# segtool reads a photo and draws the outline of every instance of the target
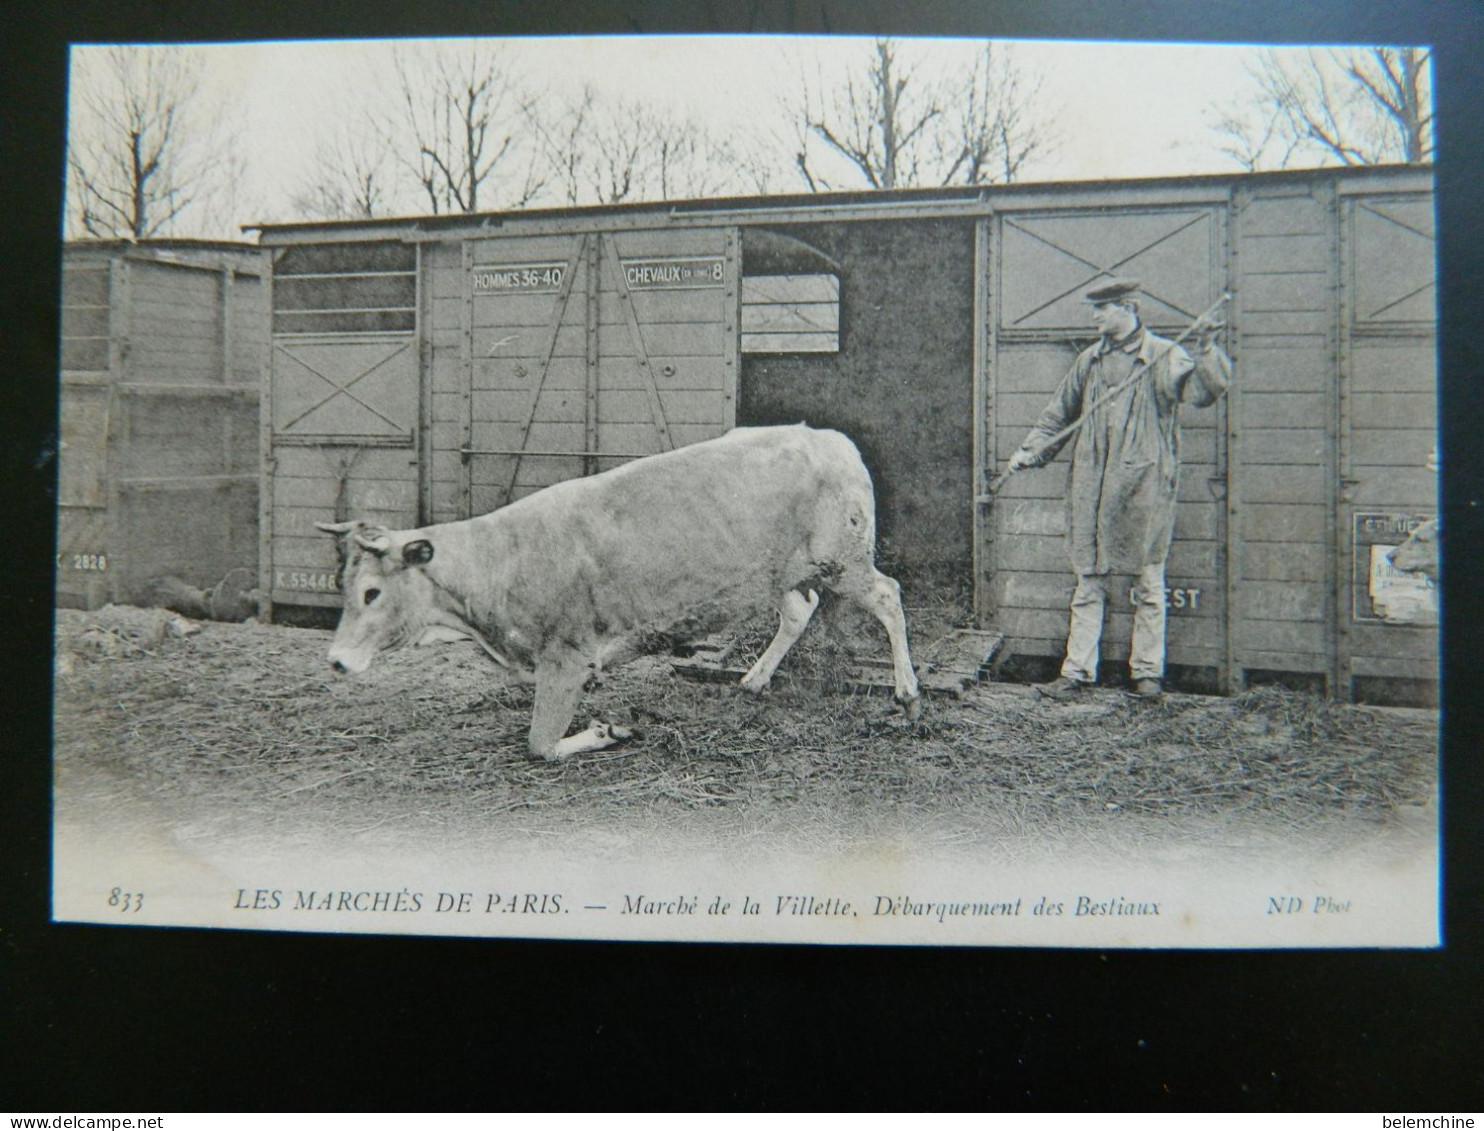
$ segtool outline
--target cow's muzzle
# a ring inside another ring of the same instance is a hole
[[[359,653],[336,649],[328,655],[329,665],[336,675],[358,675],[371,665],[371,656],[363,656]]]

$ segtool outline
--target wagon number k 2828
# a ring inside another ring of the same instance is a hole
[[[81,571],[104,572],[108,569],[108,559],[105,553],[58,553],[57,558],[57,567]]]

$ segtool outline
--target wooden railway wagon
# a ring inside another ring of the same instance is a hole
[[[989,495],[987,489],[1092,333],[1082,291],[1108,274],[1142,278],[1145,322],[1172,336],[1226,292],[1224,344],[1236,362],[1236,385],[1220,406],[1185,413],[1178,531],[1169,566],[1171,683],[1220,692],[1271,679],[1320,687],[1339,697],[1427,699],[1436,683],[1436,592],[1388,570],[1383,552],[1435,509],[1436,362],[1432,180],[1427,169],[1379,168],[700,202],[267,227],[259,239],[272,252],[273,374],[264,394],[261,588],[280,606],[335,606],[333,547],[312,522],[360,515],[402,526],[477,515],[548,484],[745,425],[802,421],[843,429],[859,444],[876,480],[883,557],[918,601],[945,587],[965,593],[1027,675],[1061,656],[1072,580],[1064,547],[1067,454]],[[1112,610],[1104,656],[1126,657],[1130,605]]]
[[[165,240],[72,242],[63,247],[59,487],[56,598],[59,605],[92,608],[103,603],[146,599],[151,579],[167,575],[201,588],[217,585],[234,569],[257,576],[258,406],[266,361],[268,329],[265,253],[250,244]]]

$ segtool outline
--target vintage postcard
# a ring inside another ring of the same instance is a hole
[[[62,428],[56,573],[54,919],[69,922],[316,932],[775,943],[1172,948],[1432,947],[1440,944],[1438,386],[1431,65],[1425,46],[1276,48],[1118,43],[772,37],[605,38],[77,46],[72,49],[59,381]]]

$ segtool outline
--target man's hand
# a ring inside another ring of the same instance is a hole
[[[1217,333],[1227,324],[1223,321],[1212,316],[1203,316],[1192,327],[1192,335],[1196,338],[1198,351],[1202,353],[1208,352],[1215,346]]]
[[[1027,448],[1021,447],[1014,452],[1008,462],[1008,472],[1013,473],[1037,466],[1036,458]]]

